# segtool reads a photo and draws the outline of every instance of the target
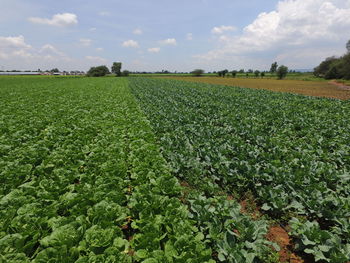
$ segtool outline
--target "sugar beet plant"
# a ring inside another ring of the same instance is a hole
[[[350,259],[350,142],[350,102],[313,98],[302,96],[247,89],[181,82],[172,80],[134,78],[130,80],[131,88],[149,119],[160,143],[163,155],[171,167],[171,172],[181,180],[185,181],[205,192],[207,196],[212,196],[223,190],[243,196],[244,192],[251,191],[260,203],[262,209],[270,216],[284,223],[290,219],[291,232],[296,239],[297,249],[313,256],[316,261],[343,263]]]

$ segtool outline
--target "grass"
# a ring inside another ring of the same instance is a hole
[[[279,92],[283,92],[306,95],[309,96],[323,97],[346,100],[350,100],[350,91],[336,86],[325,81],[308,80],[310,81],[288,79],[282,80],[272,79],[266,78],[262,79],[254,78],[233,78],[205,77],[180,77],[168,76],[164,78],[169,78],[186,81],[195,82],[214,84],[224,85],[229,86],[236,86],[248,88],[258,89],[262,89]]]

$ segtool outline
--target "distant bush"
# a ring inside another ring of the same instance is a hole
[[[190,73],[194,76],[198,77],[204,74],[205,71],[202,69],[196,69],[194,70]]]
[[[219,71],[218,72],[218,76],[221,77],[225,77],[228,72],[228,71],[226,68],[225,70]]]
[[[128,70],[124,70],[121,75],[126,77],[129,76],[130,72]]]
[[[287,67],[283,65],[282,65],[278,67],[277,71],[277,75],[278,79],[282,79],[285,78],[288,72],[288,67]]]
[[[89,77],[99,77],[104,76],[110,73],[108,67],[103,65],[101,66],[93,67],[92,66],[89,70],[86,75]]]

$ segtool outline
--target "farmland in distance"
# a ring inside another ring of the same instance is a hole
[[[310,96],[332,98],[346,100],[350,100],[350,88],[332,84],[325,81],[301,80],[294,80],[290,79],[284,80],[279,80],[268,78],[263,79],[261,78],[246,78],[242,77],[238,78],[227,77],[229,78],[211,77],[186,77],[169,76],[165,77],[168,78],[186,81],[229,86],[240,87],[269,90],[272,91],[299,94]]]

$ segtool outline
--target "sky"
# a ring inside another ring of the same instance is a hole
[[[350,0],[264,0],[247,0],[243,1],[229,0],[122,0],[101,0],[97,1],[83,0],[0,0],[0,70],[7,70],[45,70],[55,68],[62,70],[88,70],[91,66],[106,65],[110,67],[114,61],[122,62],[123,68],[132,71],[157,71],[166,70],[184,72],[199,68],[206,71],[250,69],[268,70],[274,61],[287,66],[291,69],[312,69],[329,56],[340,56],[346,52],[345,44],[350,38]]]

